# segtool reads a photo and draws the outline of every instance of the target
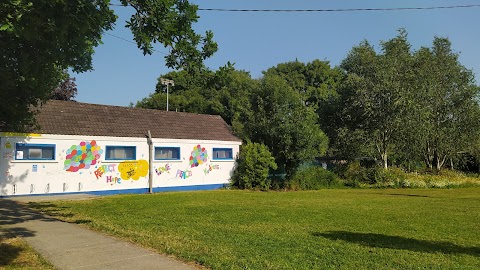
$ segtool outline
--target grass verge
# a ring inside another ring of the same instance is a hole
[[[87,201],[79,201],[44,203],[32,203],[30,206],[71,222],[81,223],[92,228],[138,243],[161,253],[172,254],[187,261],[194,261],[213,269],[480,269],[480,188],[460,188],[456,189],[337,189],[297,192],[255,192],[226,190],[220,191],[165,193],[149,195],[129,195],[105,197]]]
[[[4,237],[0,236],[0,269],[39,269],[44,270],[51,269],[55,269],[51,264],[44,259],[25,242],[22,238],[16,237]]]

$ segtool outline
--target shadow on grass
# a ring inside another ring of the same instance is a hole
[[[27,204],[29,208],[37,210],[41,212],[46,215],[56,218],[58,218],[63,221],[70,223],[81,224],[85,224],[93,222],[91,220],[79,219],[75,219],[74,216],[76,216],[72,213],[64,212],[69,208],[64,206],[59,206],[55,204],[48,202],[30,202]]]
[[[64,210],[68,208],[66,207],[61,207],[56,205],[52,203],[36,202],[30,202],[26,205],[30,208],[41,211],[43,213],[52,217],[67,218],[68,218],[75,216],[71,213],[65,213]]]
[[[7,266],[11,264],[24,250],[23,248],[19,247],[17,247],[8,243],[7,244],[5,240],[0,243],[0,267],[3,266]]]
[[[430,196],[422,195],[411,194],[407,194],[391,193],[393,194],[389,194],[387,195],[395,196],[399,196],[414,197],[428,198],[432,198]]]
[[[428,253],[462,254],[476,256],[480,256],[480,247],[464,247],[449,242],[420,240],[398,236],[394,236],[372,233],[360,233],[344,231],[330,231],[328,232],[316,232],[312,233],[313,236],[326,238],[332,240],[341,240],[365,246],[383,248],[405,250]]]
[[[45,216],[37,212],[31,210],[16,202],[10,200],[4,199],[0,199],[0,225],[12,225],[19,224],[23,222],[32,220],[51,221],[55,221],[55,219]]]

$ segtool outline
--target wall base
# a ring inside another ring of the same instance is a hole
[[[106,195],[129,194],[144,194],[148,193],[148,188],[139,188],[137,189],[131,189],[109,190],[96,191],[76,192],[49,193],[37,194],[29,194],[7,195],[0,195],[0,198],[5,198],[19,196],[48,196],[65,195],[84,194],[97,195],[101,196]],[[219,189],[224,187],[228,184],[211,184],[209,185],[201,185],[185,186],[163,187],[154,187],[153,190],[154,193],[162,192],[181,191],[207,190]]]

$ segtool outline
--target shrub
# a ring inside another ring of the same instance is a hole
[[[358,187],[366,186],[387,187],[403,187],[407,178],[407,174],[399,168],[395,167],[391,167],[387,169],[378,166],[374,166],[369,168],[362,167],[359,162],[355,161],[347,165],[343,175],[345,179],[347,186]]]
[[[374,184],[378,187],[393,187],[395,188],[406,187],[407,174],[401,169],[396,167],[391,167],[387,169],[377,167],[375,171]]]
[[[326,170],[321,167],[314,166],[312,167],[306,167],[301,169],[296,172],[290,180],[290,189],[297,190],[315,190],[323,188],[336,187],[343,186],[343,183],[338,176],[334,173]]]
[[[357,187],[361,186],[361,183],[368,183],[370,182],[368,169],[361,166],[359,161],[356,161],[349,163],[346,167],[343,173],[343,177],[345,178],[345,185],[353,187]]]
[[[232,186],[242,189],[253,189],[268,190],[270,187],[270,181],[268,180],[269,170],[278,168],[271,153],[265,145],[258,143],[249,142],[242,146],[237,160],[237,164],[232,179]]]

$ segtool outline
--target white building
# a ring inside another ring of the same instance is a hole
[[[232,134],[229,127],[220,116],[204,115],[80,103],[76,102],[51,100],[42,107],[37,117],[39,127],[33,133],[0,132],[0,196],[77,193],[105,194],[128,193],[146,193],[149,189],[149,147],[147,135],[150,130],[153,144],[152,181],[153,191],[212,189],[219,188],[228,183],[233,171],[241,140]]]

